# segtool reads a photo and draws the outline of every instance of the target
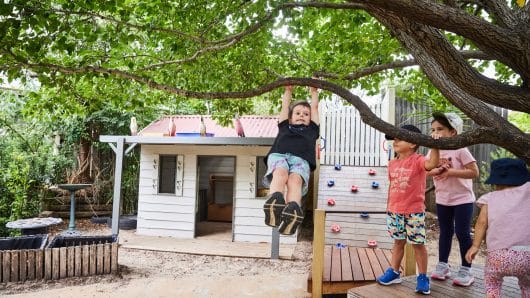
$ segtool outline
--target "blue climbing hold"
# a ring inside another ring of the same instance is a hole
[[[360,215],[360,217],[364,218],[368,218],[369,216],[370,215],[366,212],[361,212]]]
[[[342,249],[342,248],[346,248],[346,245],[342,243],[337,243],[336,246],[337,248]]]
[[[328,180],[327,184],[328,186],[329,187],[335,186],[333,185],[335,184],[334,180]]]
[[[379,183],[375,181],[373,181],[371,185],[373,189],[379,188]]]
[[[336,165],[335,163],[335,170],[340,171],[341,169],[341,164],[337,163]]]

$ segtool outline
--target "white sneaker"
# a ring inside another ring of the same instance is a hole
[[[453,284],[455,285],[464,286],[469,286],[474,282],[474,278],[472,274],[471,273],[471,268],[462,266],[459,271],[457,275],[453,280]]]
[[[445,279],[451,276],[448,264],[443,262],[439,262],[436,266],[435,270],[432,272],[430,277],[433,279],[442,280],[447,280]]]

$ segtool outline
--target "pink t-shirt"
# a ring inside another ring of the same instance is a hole
[[[473,190],[473,184],[472,179],[468,179],[453,177],[449,177],[441,180],[433,179],[435,187],[436,203],[447,206],[454,206],[469,203],[473,203],[475,200],[475,196]],[[466,165],[476,161],[470,152],[466,147],[454,150],[440,150],[440,157],[439,166],[443,165],[447,165],[451,168],[458,169],[464,169]],[[428,160],[430,156],[430,150],[426,157]]]
[[[530,246],[530,234],[529,230],[530,224],[530,181],[521,186],[492,192],[482,195],[477,202],[478,205],[484,204],[488,204],[488,226],[486,234],[487,251],[509,248],[513,246]]]
[[[387,210],[394,213],[406,214],[424,212],[425,210],[425,195],[426,181],[425,156],[415,153],[404,159],[394,159],[390,161],[388,166],[389,182],[390,180]]]

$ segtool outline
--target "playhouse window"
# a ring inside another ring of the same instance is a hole
[[[160,158],[159,184],[158,193],[164,193],[175,194],[176,168],[177,155],[161,155]]]
[[[264,156],[257,156],[256,161],[257,168],[256,169],[256,196],[259,197],[263,197],[267,195],[268,193],[268,187],[263,186],[263,178],[267,170],[267,166],[264,161]]]

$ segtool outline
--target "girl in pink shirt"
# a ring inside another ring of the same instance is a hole
[[[443,280],[450,276],[448,261],[451,249],[453,236],[456,233],[460,248],[461,266],[457,275],[453,279],[453,284],[464,286],[469,286],[475,281],[471,273],[471,263],[465,260],[465,254],[472,243],[470,232],[475,196],[473,190],[472,179],[478,177],[479,173],[476,161],[467,148],[462,148],[455,150],[440,150],[440,162],[436,168],[426,174],[432,176],[435,187],[436,203],[436,209],[440,231],[439,238],[439,261],[435,269],[431,274],[431,278]],[[431,131],[438,134],[442,137],[452,137],[462,132],[463,121],[455,113],[433,113],[434,119],[431,123]]]
[[[492,162],[490,176],[485,183],[494,184],[496,190],[482,196],[477,203],[482,206],[475,228],[475,238],[472,245],[465,256],[470,263],[479,251],[480,243],[486,238],[487,250],[488,254],[484,274],[484,279],[487,297],[501,297],[501,289],[504,276],[517,276],[523,297],[530,297],[530,234],[527,230],[530,226],[530,218],[528,212],[530,208],[530,174],[523,160],[518,159],[502,158]]]

